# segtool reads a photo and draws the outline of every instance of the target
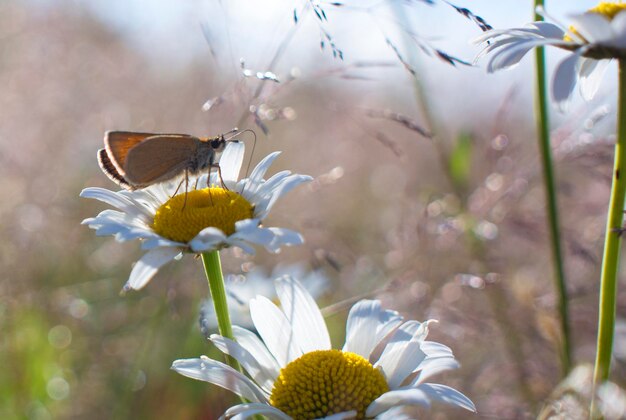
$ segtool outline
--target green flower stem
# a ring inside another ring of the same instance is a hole
[[[201,254],[208,282],[218,324],[219,333],[224,337],[234,340],[230,318],[227,304],[227,300],[224,280],[221,265],[219,251],[214,250],[210,252]],[[240,371],[241,369],[237,361],[231,357],[227,357],[227,361],[230,366]]]
[[[626,60],[619,60],[619,83],[617,127],[617,139],[615,150],[613,178],[610,198],[601,276],[599,307],[599,319],[597,349],[594,377],[594,389],[602,382],[608,380],[613,342],[616,308],[617,279],[621,240],[621,230],[624,214],[624,203],[626,192]],[[594,412],[592,403],[592,416]]]
[[[544,187],[546,198],[548,222],[549,226],[553,261],[555,272],[554,280],[556,289],[558,293],[558,299],[562,338],[560,354],[563,377],[571,370],[572,357],[571,352],[571,339],[569,319],[568,299],[560,235],[558,208],[555,178],[551,153],[549,122],[545,58],[544,47],[535,48],[536,60],[536,116],[539,146],[543,172]],[[535,8],[544,4],[544,0],[535,0]],[[535,13],[535,20],[543,20],[542,16]]]
[[[225,286],[223,276],[219,251],[215,250],[210,252],[201,254],[209,286],[211,297],[213,301],[218,324],[219,334],[226,338],[233,339],[232,327],[228,310]]]

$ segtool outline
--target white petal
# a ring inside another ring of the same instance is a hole
[[[250,176],[250,181],[253,183],[258,183],[262,181],[265,174],[275,159],[279,156],[281,152],[277,151],[272,153],[267,156],[255,167]]]
[[[559,63],[553,77],[552,91],[552,95],[555,101],[563,107],[570,97],[576,83],[577,77],[577,65],[581,56],[585,49],[580,47],[577,51],[571,54],[565,59]]]
[[[440,343],[429,341],[424,341],[421,346],[422,350],[430,357],[438,357],[453,356],[452,350],[447,346]]]
[[[154,276],[162,266],[171,261],[182,252],[179,248],[165,247],[167,248],[157,248],[150,251],[143,255],[140,260],[137,261],[132,269],[129,279],[125,285],[123,291],[133,290],[138,290],[144,287]]]
[[[238,247],[243,251],[248,254],[254,256],[256,253],[254,248],[246,243],[244,240],[228,237],[225,241],[226,245],[227,243],[229,247]]]
[[[382,312],[379,300],[362,300],[351,308],[348,317],[346,329],[346,342],[342,350],[355,353],[369,359],[371,353],[379,342],[394,329],[401,324],[402,318],[397,312],[387,310]]]
[[[484,47],[475,57],[472,64],[475,64],[483,57],[487,55],[493,51],[501,48],[509,44],[517,43],[521,42],[520,39],[513,37],[506,38],[502,38],[494,40],[484,46]]]
[[[270,211],[276,201],[297,186],[303,183],[311,181],[313,179],[309,176],[303,175],[293,175],[281,182],[280,187],[275,190],[271,198],[266,206],[266,211]]]
[[[198,233],[189,243],[191,249],[195,252],[204,252],[215,248],[226,239],[226,235],[219,229],[214,227],[207,227]]]
[[[313,298],[300,282],[290,277],[286,276],[275,280],[276,290],[280,300],[283,311],[293,328],[294,335],[301,350],[305,353],[317,350],[329,350],[331,347],[330,339],[327,328],[320,310]]]
[[[506,46],[502,48],[493,54],[491,59],[487,66],[487,71],[490,73],[494,72],[498,70],[510,68],[518,64],[525,55],[533,48],[548,44],[554,44],[555,41],[547,39],[542,39],[536,40],[534,39]]]
[[[414,320],[410,320],[403,323],[399,328],[395,330],[392,336],[388,339],[388,344],[400,342],[405,342],[411,340],[417,341],[419,342],[423,341],[426,336],[428,331],[425,327],[426,323],[421,323]]]
[[[406,406],[397,406],[390,409],[376,416],[376,420],[415,420],[415,418],[405,413]]]
[[[601,60],[596,60],[588,58],[582,58],[580,62],[579,79],[580,77],[580,88],[581,96],[586,100],[591,100],[595,95],[600,85],[600,83],[611,60],[607,59]]]
[[[147,227],[145,223],[138,218],[134,218],[125,213],[114,210],[104,210],[94,218],[90,218],[83,220],[81,224],[84,224],[95,230],[97,236],[101,236],[116,235],[116,239],[121,242],[132,239],[139,238],[158,237],[151,228]]]
[[[585,38],[590,43],[596,43],[612,39],[612,31],[610,21],[603,15],[596,13],[583,13],[585,14],[575,15],[571,17],[571,24],[575,27],[577,32]]]
[[[156,235],[150,238],[143,241],[141,247],[142,249],[147,250],[152,249],[158,247],[177,247],[186,248],[187,246],[186,244],[174,241]]]
[[[249,352],[260,364],[267,371],[266,375],[274,380],[279,376],[280,367],[270,352],[257,335],[250,331],[235,325],[233,327],[233,334],[237,342]]]
[[[439,357],[435,358],[427,358],[419,365],[419,372],[416,378],[412,380],[410,385],[415,386],[422,384],[426,380],[442,372],[459,368],[459,364],[454,357]]]
[[[266,249],[271,252],[275,253],[279,251],[281,247],[286,246],[299,245],[304,243],[304,239],[301,234],[289,229],[272,227],[267,229],[274,235],[272,240],[269,244],[265,245]]]
[[[532,29],[536,29],[536,33],[544,37],[553,39],[562,40],[565,34],[564,30],[559,27],[559,26],[549,22],[540,21],[536,21],[526,26]]]
[[[138,217],[149,223],[153,216],[145,207],[136,205],[129,199],[115,192],[102,188],[93,187],[84,189],[80,194],[80,197],[95,199],[106,203],[134,217]]]
[[[253,402],[259,402],[268,403],[261,389],[248,378],[244,375],[226,364],[204,357],[200,358],[188,359],[181,359],[174,361],[171,368],[177,372],[187,377],[198,380],[205,381],[229,390]]]
[[[430,402],[428,397],[425,392],[417,388],[412,388],[408,389],[390,391],[380,396],[370,404],[366,411],[366,417],[373,417],[389,409],[402,405],[422,405],[430,408]]]
[[[236,222],[235,227],[236,231],[231,237],[231,238],[243,240],[256,244],[263,245],[270,245],[274,238],[272,232],[265,228],[259,226],[260,222],[258,219],[247,219]]]
[[[245,144],[242,142],[228,142],[223,152],[220,162],[220,168],[222,177],[224,181],[232,181],[236,182],[238,179],[240,170],[243,162],[245,150]]]
[[[626,48],[626,12],[621,10],[611,21],[611,26],[613,34],[610,44],[618,48]]]
[[[399,342],[388,344],[374,367],[380,367],[385,375],[388,384],[391,390],[398,388],[402,383],[419,365],[426,357],[426,355],[420,348],[420,343],[412,340],[405,342]]]
[[[167,196],[162,200],[157,197],[153,192],[153,190],[149,188],[149,189],[138,190],[134,191],[119,191],[118,194],[123,196],[136,203],[140,203],[146,207],[151,215],[155,214],[157,209],[166,201],[170,198]]]
[[[250,352],[249,352],[241,345],[234,341],[216,334],[212,334],[209,338],[219,350],[235,358],[257,384],[261,386],[266,392],[270,393],[274,382],[274,377],[267,376],[267,370],[263,368]]]
[[[268,299],[262,296],[258,296],[250,301],[250,309],[251,315],[254,325],[265,344],[281,367],[283,367],[293,360],[303,355],[298,347],[290,325],[284,314]]]
[[[439,384],[422,384],[418,388],[426,393],[432,400],[439,401],[452,405],[455,405],[473,412],[477,411],[472,401],[463,394],[453,388]]]
[[[291,417],[282,412],[282,411],[267,404],[257,403],[245,403],[229,408],[220,419],[243,420],[258,415],[262,415],[270,419],[283,420],[293,420]]]

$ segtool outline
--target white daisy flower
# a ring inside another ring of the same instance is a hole
[[[278,264],[269,275],[262,267],[256,266],[249,272],[244,275],[228,275],[225,280],[228,307],[232,324],[247,328],[253,328],[252,319],[250,315],[250,301],[258,295],[266,297],[275,302],[277,298],[273,280],[284,276],[288,276],[299,279],[314,299],[320,297],[327,289],[329,285],[329,280],[321,270],[307,270],[304,264],[297,263],[288,265]],[[209,298],[202,303],[200,311],[200,326],[204,335],[208,337],[210,333],[217,331],[218,325],[214,307],[213,300]]]
[[[488,72],[509,68],[517,64],[532,48],[548,45],[555,46],[572,52],[559,63],[553,77],[552,96],[557,103],[564,105],[570,97],[577,82],[580,81],[580,92],[584,99],[590,100],[598,90],[599,84],[611,58],[626,58],[626,3],[601,2],[596,6],[585,13],[572,16],[572,23],[569,28],[548,22],[532,22],[521,28],[487,31],[472,42],[479,44],[484,43],[484,49],[477,55],[476,60],[490,53],[491,58],[487,66]]]
[[[282,171],[265,180],[264,175],[280,152],[271,153],[259,163],[248,178],[237,181],[243,158],[245,145],[240,142],[229,142],[219,163],[225,188],[214,186],[222,184],[217,173],[211,172],[208,185],[212,188],[192,190],[174,196],[180,182],[173,182],[153,185],[141,190],[116,192],[101,188],[85,188],[79,196],[100,200],[120,210],[105,210],[93,218],[85,219],[82,223],[96,230],[97,236],[112,235],[120,242],[136,239],[142,240],[142,248],[149,251],[135,263],[124,289],[142,289],[163,265],[181,256],[184,252],[201,253],[236,245],[247,253],[254,254],[254,248],[250,245],[263,245],[269,252],[278,252],[282,246],[301,244],[304,238],[298,233],[289,229],[274,227],[263,227],[261,223],[278,199],[298,185],[311,180],[310,176],[293,174],[289,171]],[[207,174],[199,178],[197,185],[207,185]]]
[[[190,378],[206,381],[232,391],[249,402],[230,407],[222,417],[243,419],[262,414],[271,419],[300,419],[397,418],[400,407],[414,405],[430,406],[431,401],[438,401],[461,407],[474,412],[476,407],[467,397],[449,386],[425,382],[434,374],[458,367],[458,363],[449,348],[439,343],[426,341],[430,322],[404,321],[396,311],[383,310],[378,300],[363,300],[354,305],[350,311],[347,322],[346,342],[341,350],[331,349],[329,334],[321,313],[313,298],[299,282],[284,276],[275,282],[282,310],[265,297],[259,296],[250,302],[251,317],[260,337],[250,331],[240,327],[232,327],[236,342],[216,334],[209,337],[219,350],[235,358],[247,373],[249,377],[221,362],[204,357],[174,361],[172,369]]]

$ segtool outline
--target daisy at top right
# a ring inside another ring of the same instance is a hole
[[[621,59],[626,58],[626,3],[600,2],[597,6],[582,14],[572,15],[569,27],[560,24],[540,21],[530,23],[521,28],[495,29],[486,32],[472,42],[484,46],[475,61],[488,54],[490,59],[487,65],[487,72],[493,72],[514,66],[533,48],[544,46],[553,46],[572,52],[559,63],[553,76],[552,85],[552,97],[561,107],[569,100],[577,82],[579,82],[581,95],[586,100],[593,98],[598,89],[600,81],[610,60],[614,58]],[[545,14],[540,8],[537,13]]]

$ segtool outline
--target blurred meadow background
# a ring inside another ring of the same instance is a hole
[[[479,408],[475,417],[454,408],[439,407],[432,418],[535,418],[562,379],[558,352],[560,336],[533,112],[533,69],[530,55],[514,70],[487,75],[485,63],[453,65],[433,55],[435,48],[470,63],[479,49],[468,41],[482,33],[479,27],[442,1],[349,1],[341,8],[322,2],[328,22],[321,22],[304,2],[270,1],[153,1],[5,0],[0,3],[0,152],[0,273],[0,418],[174,418],[215,419],[236,399],[231,393],[178,375],[169,369],[172,360],[216,353],[199,328],[200,306],[209,293],[200,261],[190,256],[164,267],[144,290],[120,296],[120,291],[141,251],[137,241],[120,244],[110,237],[100,238],[79,222],[107,208],[102,203],[77,197],[85,186],[116,187],[101,173],[95,158],[106,130],[178,132],[208,137],[236,127],[253,129],[258,137],[253,155],[249,134],[243,135],[252,166],[274,149],[283,151],[272,170],[286,169],[313,176],[316,180],[288,195],[271,214],[268,224],[300,230],[307,243],[272,256],[260,248],[253,259],[230,249],[221,254],[226,273],[243,274],[254,268],[270,272],[278,263],[298,263],[325,273],[330,283],[319,301],[327,310],[335,346],[341,345],[347,310],[356,297],[375,297],[412,320],[439,319],[430,336],[452,348],[462,367],[438,380],[465,393]],[[615,127],[615,68],[610,69],[595,100],[585,104],[578,96],[567,113],[551,111],[575,364],[592,363],[595,355],[599,271],[609,190]],[[532,20],[532,3],[520,0],[480,1],[460,2],[496,28],[519,26]],[[622,280],[613,378],[626,387],[626,297]],[[548,10],[559,19],[594,6],[595,1],[548,1]],[[243,76],[241,59],[246,70],[275,73],[280,82]],[[550,49],[547,56],[550,70],[562,55]]]

